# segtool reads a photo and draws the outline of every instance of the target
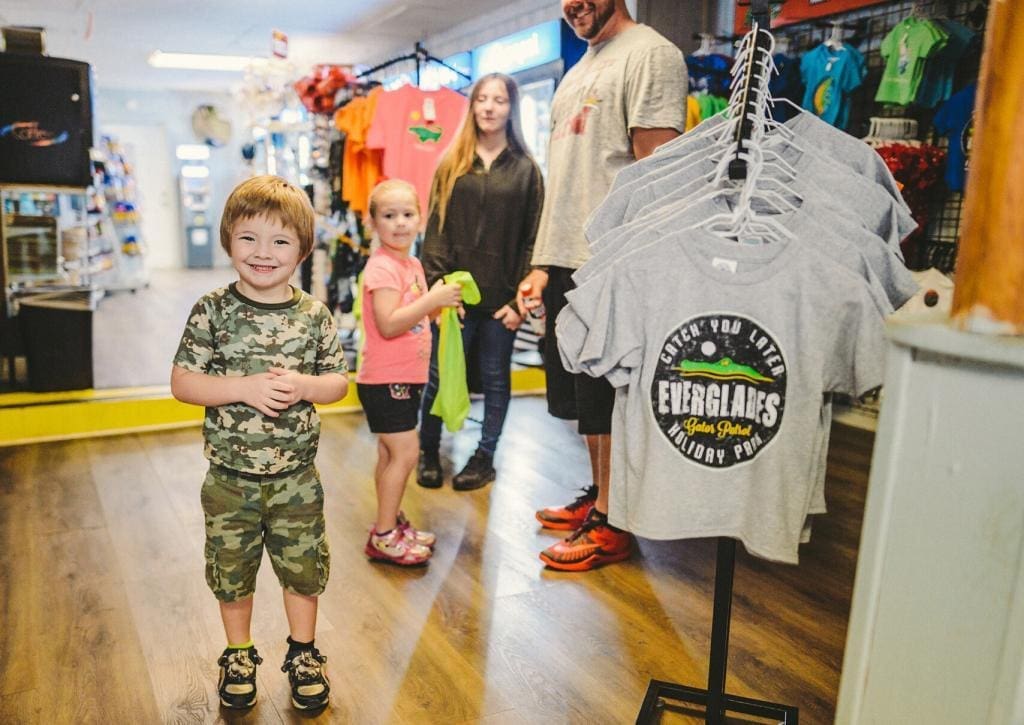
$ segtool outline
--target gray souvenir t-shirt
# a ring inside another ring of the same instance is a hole
[[[803,152],[783,141],[775,146],[785,162],[791,165],[795,174],[776,185],[777,190],[801,196],[818,191],[817,198],[820,204],[886,240],[894,249],[918,225],[910,213],[877,185],[842,165],[834,162],[807,148]],[[703,160],[704,172],[700,173],[699,166],[690,165],[673,174],[667,174],[636,189],[631,195],[620,223],[627,222],[644,214],[650,204],[662,204],[671,199],[678,199],[692,191],[694,185],[699,187],[701,178],[715,172],[715,159],[708,155]],[[778,179],[778,173],[765,171],[765,176]]]
[[[884,341],[880,314],[861,280],[827,259],[799,253],[795,244],[781,249],[730,244],[689,234],[674,250],[668,244],[623,258],[610,273],[592,279],[567,295],[581,325],[559,325],[559,347],[578,356],[575,368],[628,388],[625,403],[625,430],[613,429],[613,438],[624,436],[629,455],[613,457],[610,516],[612,522],[645,537],[667,539],[714,536],[738,537],[753,555],[795,564],[803,525],[811,503],[818,463],[823,393],[834,391],[860,394],[882,383]],[[585,342],[568,339],[584,330]]]
[[[881,315],[888,315],[913,295],[916,284],[911,273],[881,239],[854,225],[844,228],[842,219],[821,211],[813,213],[801,208],[794,212],[776,215],[775,219],[794,235],[801,254],[822,255],[862,278]],[[660,244],[676,245],[675,237],[666,239],[666,235],[705,222],[716,214],[731,211],[721,200],[708,199],[676,210],[667,209],[646,224],[636,220],[619,229],[629,232],[605,235],[615,238],[613,244],[603,238],[594,244],[595,254],[572,278],[578,285],[614,267],[614,261],[639,250],[656,254]],[[828,438],[831,426],[831,405],[824,401],[819,430],[818,470],[809,514],[826,512],[825,487],[827,475]],[[560,315],[559,324],[576,324],[576,319],[565,323]],[[615,409],[613,415],[618,416],[622,426],[620,409]],[[858,231],[867,238],[857,240]],[[624,456],[628,451],[612,451]],[[572,316],[571,306],[565,317]]]
[[[918,286],[894,249],[877,236],[818,203],[819,192],[810,189],[798,209],[782,213],[769,213],[770,217],[805,242],[858,273],[866,266],[863,276],[872,286],[879,285],[891,307],[885,315],[900,307],[916,293]],[[578,285],[619,257],[662,239],[667,233],[704,222],[717,214],[726,214],[732,211],[723,198],[708,198],[695,202],[670,200],[660,205],[648,206],[644,215],[607,233],[591,245],[592,257],[585,265],[574,273],[573,278]],[[755,210],[766,211],[766,204],[755,203]]]
[[[809,170],[825,168],[818,187],[841,199],[851,186],[881,210],[889,199],[894,205],[884,225],[879,221],[871,221],[874,209],[862,207],[857,199],[848,199],[845,205],[867,220],[863,225],[870,229],[879,230],[891,242],[897,235],[896,244],[917,226],[891,174],[881,158],[871,147],[806,113],[789,120],[785,126],[796,134],[796,141],[809,151],[804,155],[782,143],[787,159],[796,158],[798,164],[807,164],[814,158],[818,163]],[[678,190],[680,185],[712,173],[716,164],[711,152],[716,146],[717,135],[713,117],[688,133],[660,147],[655,154],[624,169],[618,174],[608,195],[594,211],[587,222],[586,235],[591,242],[635,216],[637,209]],[[769,135],[769,146],[777,146],[781,140],[777,133]],[[698,129],[707,124],[710,132],[698,134]],[[730,145],[726,144],[721,153],[727,153]],[[861,180],[850,180],[851,175]]]
[[[681,131],[685,128],[687,77],[681,51],[650,27],[636,24],[606,42],[591,47],[562,80],[552,102],[552,123],[545,200],[531,263],[535,265],[551,265],[576,269],[589,258],[589,250],[583,231],[585,220],[607,192],[616,173],[634,160],[630,134],[632,128],[671,128]]]

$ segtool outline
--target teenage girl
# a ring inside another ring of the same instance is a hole
[[[400,180],[388,180],[376,185],[369,198],[370,223],[380,243],[364,268],[361,294],[364,334],[362,355],[357,374],[358,392],[371,431],[378,434],[378,459],[375,471],[377,515],[364,551],[372,559],[403,565],[424,564],[430,557],[435,538],[432,533],[415,529],[402,514],[400,506],[407,479],[416,465],[419,447],[416,429],[421,395],[427,380],[431,346],[430,320],[444,308],[460,305],[461,287],[438,281],[428,292],[422,264],[408,253],[422,225],[417,192],[411,184]]]
[[[542,174],[527,150],[520,127],[519,94],[514,79],[498,73],[482,77],[470,91],[471,108],[456,139],[440,163],[433,180],[429,216],[422,257],[428,283],[456,270],[469,270],[481,292],[481,302],[466,310],[462,332],[464,349],[468,351],[475,340],[478,344],[480,381],[485,400],[482,433],[477,450],[451,482],[456,490],[470,490],[489,484],[495,477],[493,459],[510,402],[510,368],[516,331],[522,321],[515,302],[517,284],[530,269],[530,261],[543,201]],[[439,451],[442,420],[429,412],[439,387],[435,344],[430,380],[424,393],[420,439],[421,459],[416,480],[428,488],[443,485]]]

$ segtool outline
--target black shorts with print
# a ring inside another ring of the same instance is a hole
[[[400,383],[380,384],[360,384],[356,387],[371,433],[397,433],[416,429],[418,423],[421,398],[425,386],[421,384]]]

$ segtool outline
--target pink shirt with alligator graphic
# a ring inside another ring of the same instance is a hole
[[[457,133],[468,107],[468,99],[457,92],[447,88],[431,91],[425,91],[409,84],[396,90],[380,94],[366,142],[367,148],[384,149],[383,173],[388,178],[405,180],[413,184],[417,190],[422,211],[426,212],[432,178],[440,159]]]

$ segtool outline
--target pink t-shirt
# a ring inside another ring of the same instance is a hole
[[[366,142],[367,148],[384,150],[383,173],[387,178],[404,180],[413,184],[418,192],[421,208],[426,211],[432,178],[441,157],[457,134],[468,107],[468,99],[457,92],[447,88],[431,91],[425,91],[409,84],[396,90],[380,93]]]
[[[423,384],[427,382],[431,348],[431,330],[428,317],[424,316],[412,329],[391,339],[384,338],[378,330],[373,310],[373,292],[383,288],[398,290],[401,294],[399,308],[412,303],[427,291],[425,275],[419,259],[409,256],[399,258],[382,247],[373,252],[363,271],[361,297],[363,336],[362,354],[356,377],[357,382],[370,384],[403,383]]]

